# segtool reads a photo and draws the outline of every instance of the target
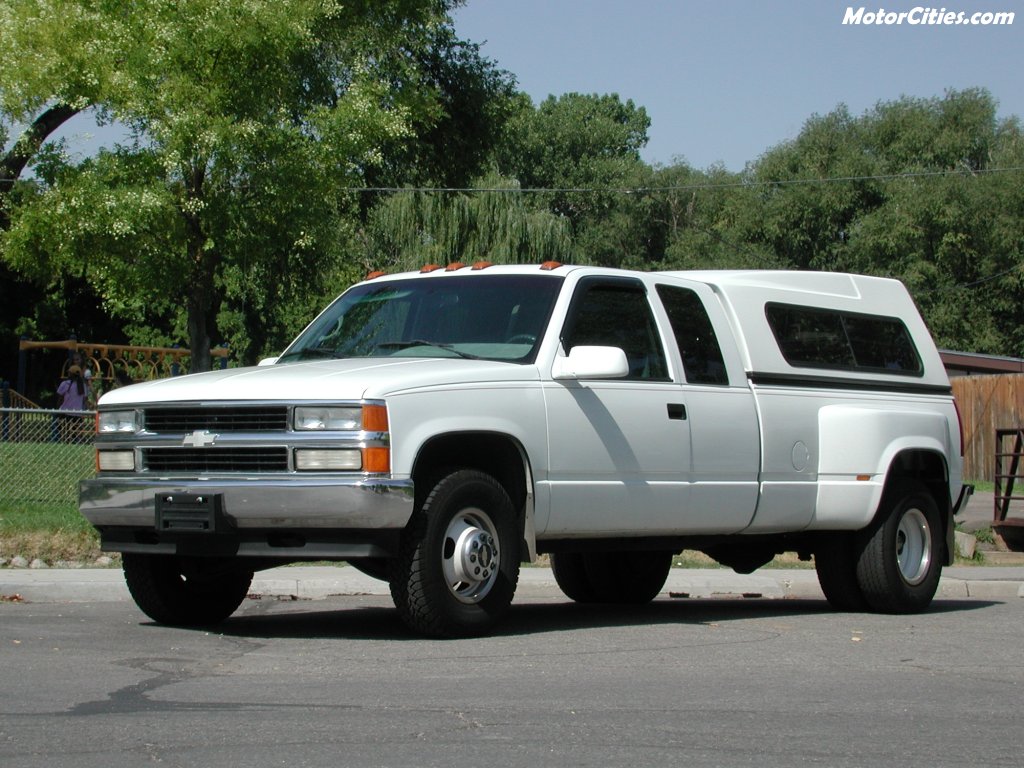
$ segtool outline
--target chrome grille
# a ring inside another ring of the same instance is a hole
[[[288,448],[283,447],[217,447],[195,448],[150,448],[142,450],[144,467],[150,471],[165,472],[196,472],[200,473],[235,472],[271,472],[288,470]]]
[[[145,428],[151,432],[190,432],[204,430],[221,433],[234,432],[278,432],[288,430],[288,409],[284,406],[237,406],[220,408],[211,407],[195,408],[147,408],[144,417]]]

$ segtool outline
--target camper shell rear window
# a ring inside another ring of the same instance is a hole
[[[911,376],[923,376],[923,364],[904,323],[898,318],[779,303],[767,303],[765,308],[767,320],[785,360],[794,367],[820,368],[863,373],[878,373]]]

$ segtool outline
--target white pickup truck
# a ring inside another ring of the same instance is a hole
[[[898,281],[845,274],[755,271],[642,273],[547,263],[539,266],[433,265],[418,273],[370,276],[341,295],[278,357],[260,365],[144,383],[110,392],[100,400],[96,441],[98,476],[81,484],[80,510],[100,532],[104,550],[122,552],[127,583],[139,607],[158,623],[206,625],[226,619],[246,596],[254,571],[288,562],[340,559],[387,582],[404,622],[425,635],[456,636],[486,633],[511,605],[521,564],[548,552],[558,584],[576,602],[635,603],[652,600],[664,585],[675,552],[698,549],[739,572],[750,572],[786,551],[813,558],[824,594],[836,608],[903,613],[927,609],[953,552],[953,515],[963,498],[960,424],[946,375],[931,337],[905,288]]]

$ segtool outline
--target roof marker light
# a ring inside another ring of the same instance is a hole
[[[466,267],[465,263],[459,262],[453,262],[448,264],[444,271],[451,272],[456,271]]]
[[[472,270],[477,271],[485,269],[494,265],[490,262],[481,260],[474,263],[471,268]]]
[[[427,264],[420,269],[420,273],[429,273],[441,269],[441,266],[437,264]]]
[[[551,260],[543,262],[540,266],[540,269],[546,271],[551,271],[563,266],[560,262]]]
[[[378,278],[387,274],[383,271],[377,270],[379,271],[373,271],[366,275],[365,280],[370,280]]]

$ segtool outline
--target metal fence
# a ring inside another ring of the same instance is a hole
[[[7,507],[27,503],[76,503],[79,481],[95,474],[93,442],[95,412],[60,411],[56,410],[0,408],[0,506]]]

